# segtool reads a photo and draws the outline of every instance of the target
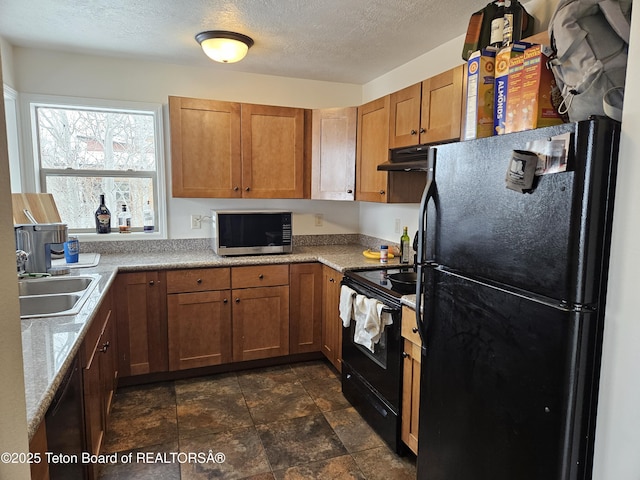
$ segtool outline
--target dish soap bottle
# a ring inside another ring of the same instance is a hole
[[[109,210],[105,204],[105,195],[101,193],[100,198],[100,204],[98,208],[95,213],[96,233],[101,234],[111,233],[111,214]]]
[[[122,211],[118,215],[119,233],[131,233],[131,213],[127,211],[127,207],[125,203],[122,206]]]
[[[150,201],[147,201],[143,208],[143,231],[146,233],[154,233],[154,213],[150,205]]]
[[[408,235],[408,227],[405,226],[403,229],[403,233],[400,240],[400,249],[401,253],[400,258],[400,263],[405,264],[409,264],[410,248],[410,238]]]

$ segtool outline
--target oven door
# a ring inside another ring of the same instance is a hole
[[[343,363],[347,364],[350,370],[356,373],[371,387],[395,409],[399,411],[400,406],[401,388],[402,354],[401,323],[401,308],[385,307],[385,311],[389,312],[392,316],[393,321],[391,325],[386,326],[379,340],[374,347],[374,352],[354,341],[355,321],[351,320],[349,328],[343,328],[342,358]]]

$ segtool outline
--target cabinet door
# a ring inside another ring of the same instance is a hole
[[[389,115],[390,95],[381,98],[365,104],[358,108],[356,173],[356,200],[387,203],[387,172],[377,170],[377,166],[387,161],[389,152]]]
[[[404,353],[402,401],[401,439],[413,452],[417,454],[418,446],[418,434],[420,391],[421,347],[406,339],[404,341]]]
[[[342,324],[339,314],[340,284],[342,277],[341,273],[327,266],[323,266],[323,311],[322,334],[322,352],[328,358],[338,371],[341,371]]]
[[[290,269],[290,313],[290,354],[321,351],[322,339],[322,293],[323,287],[322,265],[318,263],[311,263],[307,264],[291,264]]]
[[[390,96],[389,148],[395,148],[418,145],[419,141],[422,84],[419,83],[393,93]]]
[[[357,108],[352,106],[347,108],[340,108],[313,110],[312,117],[312,178],[311,199],[342,200],[354,200],[355,192],[355,173]]]
[[[164,272],[137,272],[118,274],[116,281],[115,299],[117,303],[118,365],[120,376],[124,377],[149,373],[167,371],[168,367],[167,352],[166,291],[164,280]]]
[[[169,367],[172,371],[227,363],[232,360],[231,351],[232,346],[231,337],[231,315],[230,290],[175,294],[168,295],[168,329]]]
[[[420,144],[456,140],[461,137],[461,133],[463,105],[463,99],[465,88],[465,66],[461,65],[452,69],[430,78],[422,82],[422,95]]]
[[[233,310],[233,361],[242,361],[281,356],[289,354],[289,286],[278,286],[276,287],[252,288],[235,290],[231,293],[234,299]]]
[[[228,102],[178,97],[169,97],[169,105],[171,136],[172,192],[173,197],[226,198],[241,197],[241,161],[240,104]]]
[[[247,104],[242,104],[241,110],[242,120],[242,194],[244,198],[304,198],[305,167],[304,162],[304,109]]]

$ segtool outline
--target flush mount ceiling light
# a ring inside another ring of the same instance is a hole
[[[195,37],[196,41],[200,44],[205,54],[213,60],[223,63],[232,63],[237,62],[243,59],[254,42],[250,37],[238,33],[226,31],[208,31],[199,33]]]

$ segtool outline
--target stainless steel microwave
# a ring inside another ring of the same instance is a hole
[[[292,253],[292,212],[264,210],[253,211],[243,210],[212,210],[212,238],[211,242],[212,248],[216,254],[224,256],[287,253]]]

